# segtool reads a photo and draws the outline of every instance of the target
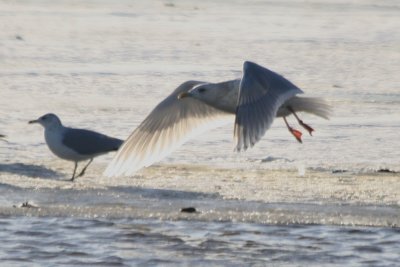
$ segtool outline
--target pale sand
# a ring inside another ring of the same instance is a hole
[[[158,165],[143,170],[133,177],[107,179],[101,176],[101,172],[105,167],[103,163],[94,164],[85,177],[80,177],[73,183],[64,180],[70,176],[64,173],[72,167],[66,161],[42,162],[43,169],[45,165],[60,173],[53,177],[39,178],[40,174],[32,172],[34,165],[15,167],[13,172],[22,174],[11,174],[10,170],[0,173],[0,179],[3,184],[25,188],[25,200],[38,205],[39,209],[20,209],[11,207],[10,202],[17,206],[22,196],[9,195],[7,200],[9,204],[3,203],[0,213],[7,214],[98,217],[215,220],[225,220],[270,223],[315,223],[353,225],[400,226],[400,173],[334,173],[327,171],[306,170],[303,176],[296,170],[274,170],[217,168],[187,165]],[[186,206],[195,206],[200,212],[196,216],[180,213],[179,209]],[[51,191],[51,196],[44,200],[40,194]],[[119,199],[117,204],[107,198],[108,194]],[[90,198],[82,192],[95,192]]]

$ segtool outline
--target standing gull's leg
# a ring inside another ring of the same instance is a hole
[[[78,164],[79,163],[75,162],[73,163],[75,164],[73,174],[71,179],[70,180],[70,181],[74,181],[75,177],[75,175]]]
[[[302,143],[302,142],[301,138],[302,134],[301,132],[291,127],[288,123],[286,119],[286,117],[283,117],[285,123],[290,133],[295,137],[298,142]]]
[[[87,164],[82,170],[80,173],[77,177],[80,177],[84,175],[85,171],[89,165],[90,165],[93,160],[93,158],[91,158]]]
[[[303,122],[297,115],[294,110],[290,107],[287,108],[292,112],[292,113],[295,117],[300,125],[309,132],[309,133],[312,137],[312,133],[314,130],[313,128]]]

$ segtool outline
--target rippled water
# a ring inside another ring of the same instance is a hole
[[[223,222],[168,221],[148,220],[101,220],[69,218],[27,217],[1,217],[0,222],[2,229],[0,233],[0,259],[3,266],[21,265],[34,266],[52,266],[56,265],[71,266],[130,266],[134,265],[147,266],[161,265],[165,266],[188,265],[223,265],[236,266],[251,265],[262,266],[266,265],[305,266],[397,266],[400,247],[400,231],[394,228],[348,227],[338,227],[315,225],[270,225]]]

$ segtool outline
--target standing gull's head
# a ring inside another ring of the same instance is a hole
[[[46,128],[50,128],[62,125],[60,120],[56,115],[52,113],[48,113],[38,118],[39,119],[29,121],[29,124],[35,123],[39,123],[40,124],[46,129]]]

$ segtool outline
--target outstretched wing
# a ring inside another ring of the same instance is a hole
[[[287,100],[296,94],[303,93],[300,89],[282,76],[256,64],[251,62],[245,62],[243,66],[243,75],[239,90],[238,107],[237,105],[234,133],[234,137],[237,151],[245,150],[253,145],[260,140],[272,123],[280,106]]]
[[[227,119],[232,117],[232,115],[216,109],[206,104],[191,97],[186,97],[178,100],[178,95],[184,92],[187,92],[195,86],[205,82],[193,81],[187,81],[181,85],[171,94],[154,108],[154,109],[134,131],[131,135],[124,143],[114,158],[105,171],[105,175],[110,176],[131,175],[140,168],[148,166],[166,156],[193,136],[202,132],[208,129],[214,128],[228,122]]]

